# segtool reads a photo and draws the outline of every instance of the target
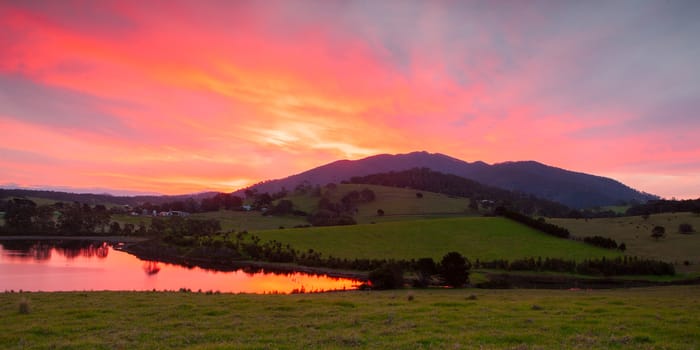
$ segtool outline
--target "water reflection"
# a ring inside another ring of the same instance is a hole
[[[147,275],[154,275],[158,273],[161,269],[157,262],[155,261],[146,261],[143,266],[143,268]]]
[[[247,266],[217,270],[192,266],[185,266],[159,261],[143,260],[122,251],[116,250],[109,243],[97,242],[60,240],[56,241],[13,241],[0,241],[0,290],[53,291],[101,290],[193,290],[254,293],[278,293],[315,292],[356,289],[361,282],[356,280],[295,272],[278,273],[265,270],[259,267]]]
[[[0,242],[2,258],[11,259],[25,259],[39,261],[51,260],[52,253],[58,254],[68,259],[74,259],[78,257],[90,258],[95,257],[103,259],[108,256],[110,248],[106,242],[99,242],[76,240],[62,240],[42,241],[20,240],[10,240]]]

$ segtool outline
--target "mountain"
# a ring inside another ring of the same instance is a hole
[[[373,156],[358,160],[340,160],[282,179],[269,181],[252,186],[260,192],[275,192],[285,188],[290,190],[301,184],[321,185],[349,180],[351,177],[419,168],[428,168],[439,172],[460,176],[486,185],[525,193],[564,204],[573,208],[588,208],[598,206],[616,205],[622,202],[644,202],[659,197],[638,191],[612,179],[558,168],[532,161],[521,161],[500,163],[491,165],[480,161],[470,163],[442,154],[423,152],[393,155],[385,154]]]

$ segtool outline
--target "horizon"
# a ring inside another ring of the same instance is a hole
[[[175,195],[212,191],[232,192],[262,181],[287,177],[341,159],[355,160],[379,154],[401,154],[424,150],[471,162],[497,163],[530,160],[563,169],[612,178],[632,188],[666,198],[691,199],[700,198],[700,68],[700,51],[693,48],[700,33],[700,3],[692,1],[656,2],[623,1],[608,3],[545,2],[499,3],[306,1],[284,2],[217,2],[159,1],[44,2],[8,1],[0,3],[0,27],[7,34],[0,38],[0,128],[5,132],[0,141],[0,187],[13,186]]]

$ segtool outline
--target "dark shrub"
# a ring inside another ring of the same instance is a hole
[[[399,265],[391,263],[387,263],[369,273],[369,279],[373,289],[395,289],[403,286],[403,270]]]
[[[433,275],[437,274],[437,266],[432,258],[421,258],[414,264],[413,268],[418,279],[414,282],[414,286],[419,287],[426,287],[430,284],[431,278]]]
[[[657,240],[665,236],[665,228],[662,226],[655,226],[652,230],[652,232],[651,237]]]
[[[469,272],[471,265],[459,252],[449,252],[442,259],[439,268],[440,275],[448,286],[456,287],[460,287],[468,282]]]
[[[693,226],[687,223],[684,223],[679,225],[679,233],[686,234],[690,234],[694,232]]]
[[[26,298],[22,298],[19,303],[19,313],[22,314],[26,314],[30,313],[30,309],[29,302]]]

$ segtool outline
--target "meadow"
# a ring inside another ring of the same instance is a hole
[[[587,258],[614,257],[621,255],[617,251],[599,248],[570,240],[555,238],[513,221],[498,217],[463,217],[451,218],[392,222],[345,226],[305,228],[261,231],[254,233],[263,240],[276,240],[302,251],[310,249],[328,255],[341,258],[408,259],[426,257],[431,257],[438,260],[449,251],[457,251],[473,260],[513,259],[529,257],[548,257],[581,260]]]
[[[689,223],[696,231],[700,231],[700,215],[691,213],[665,213],[663,214],[654,214],[646,219],[640,216],[612,218],[591,219],[587,220],[581,219],[547,219],[547,221],[566,228],[575,236],[588,236],[599,235],[612,238],[619,242],[625,242],[627,249],[625,254],[661,260],[676,263],[676,269],[681,272],[700,273],[700,232],[689,234],[682,234],[678,232],[679,224]],[[666,230],[666,237],[656,240],[650,236],[654,226],[663,226]],[[688,261],[688,266],[683,262]]]
[[[151,349],[158,348],[213,349],[235,348],[240,349],[332,349],[336,348],[449,349],[691,349],[700,347],[699,286],[583,291],[447,289],[409,290],[282,295],[249,295],[161,292],[0,293],[0,349]],[[21,299],[28,300],[29,314],[19,313]]]

